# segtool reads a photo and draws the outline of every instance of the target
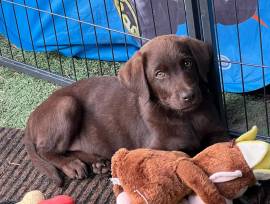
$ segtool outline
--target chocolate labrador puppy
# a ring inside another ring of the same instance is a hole
[[[69,86],[57,90],[45,101],[32,112],[28,121],[24,139],[27,151],[34,165],[55,181],[59,185],[63,184],[58,169],[71,178],[83,179],[88,176],[87,166],[92,166],[93,173],[107,173],[110,168],[109,160],[116,150],[122,147],[133,149],[142,147],[166,150],[181,150],[189,153],[198,151],[205,146],[215,142],[227,140],[223,135],[225,129],[221,126],[214,106],[211,100],[206,86],[207,80],[207,74],[210,68],[211,52],[208,46],[204,43],[195,39],[179,37],[172,35],[166,35],[155,38],[147,43],[119,70],[118,77],[93,77],[89,79],[79,81]]]

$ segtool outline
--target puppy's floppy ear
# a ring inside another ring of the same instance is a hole
[[[144,65],[145,55],[139,51],[128,61],[127,61],[125,65],[120,69],[118,73],[118,77],[122,85],[123,85],[136,94],[141,97],[143,97],[147,99],[149,98],[149,90],[145,74]]]
[[[207,44],[202,41],[193,38],[189,38],[188,41],[188,45],[196,62],[199,73],[204,82],[208,82],[207,76],[212,62],[212,50],[211,46]]]

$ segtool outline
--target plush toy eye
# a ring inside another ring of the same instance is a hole
[[[190,69],[192,66],[192,60],[190,59],[186,59],[184,62],[184,68],[186,69]]]
[[[157,71],[155,74],[155,77],[158,79],[162,79],[166,77],[168,75],[166,73],[161,71]]]

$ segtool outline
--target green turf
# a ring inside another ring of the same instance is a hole
[[[245,96],[245,103],[244,101],[244,97],[240,94],[225,94],[226,104],[226,110],[229,129],[232,129],[238,131],[246,131],[246,127],[250,128],[254,125],[257,125],[259,129],[259,134],[260,134],[265,136],[269,134],[267,130],[267,117],[269,122],[270,122],[269,112],[270,108],[269,100],[264,101],[262,95],[257,96],[257,93],[251,94]],[[246,103],[246,114],[245,111],[245,105]],[[247,122],[245,121],[247,117]]]
[[[0,67],[0,127],[14,127],[21,128],[25,127],[25,122],[31,111],[53,91],[56,87],[55,85],[41,80],[36,79],[24,74],[17,73],[2,67]],[[76,80],[77,80],[93,76],[106,75],[115,75],[121,64],[119,63],[106,62],[65,57],[54,52],[46,53],[38,53],[23,51],[8,43],[7,40],[0,36],[0,47],[1,55],[39,68],[45,70]]]
[[[9,127],[24,128],[26,120],[32,110],[51,93],[58,87],[43,80],[36,79],[32,77],[6,69],[7,68],[0,67],[0,127]]]

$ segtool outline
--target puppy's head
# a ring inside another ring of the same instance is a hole
[[[186,112],[193,110],[199,105],[202,100],[202,94],[199,86],[202,81],[207,82],[207,72],[208,74],[211,58],[211,52],[208,45],[197,39],[180,37],[173,35],[166,35],[155,38],[144,45],[119,71],[118,77],[119,77],[121,83],[131,91],[146,99],[150,99],[155,100],[163,106],[170,109]]]

